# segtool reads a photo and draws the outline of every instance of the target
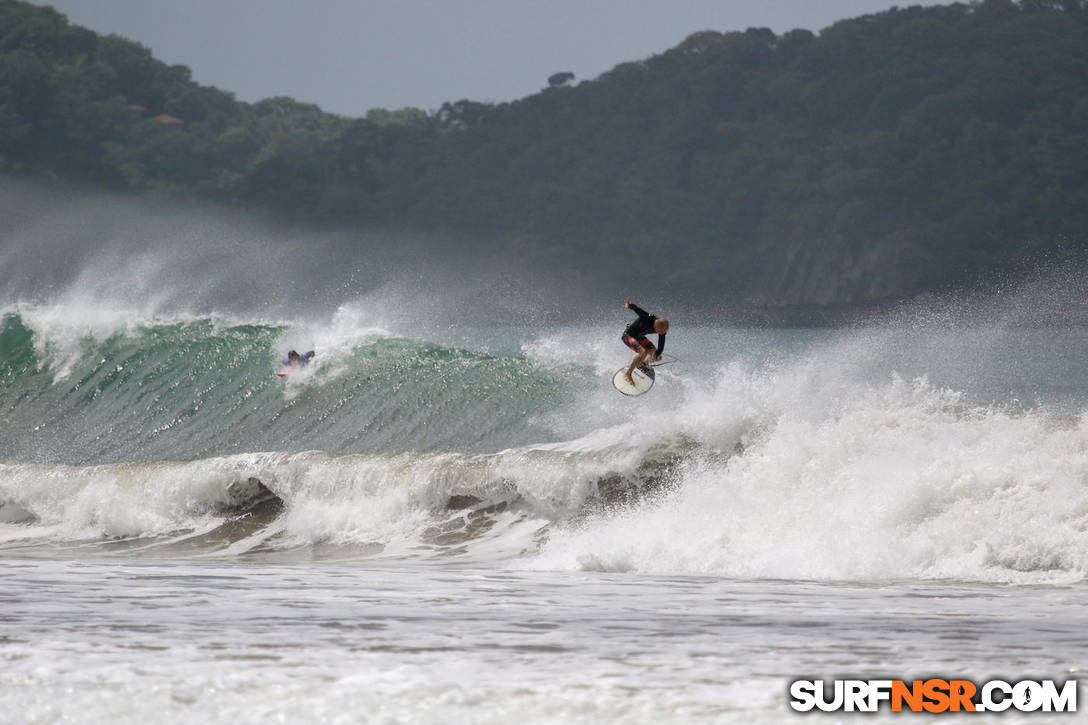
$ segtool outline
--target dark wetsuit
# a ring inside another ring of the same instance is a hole
[[[638,353],[641,349],[655,350],[654,346],[645,336],[654,331],[654,324],[658,318],[649,314],[644,310],[631,302],[628,307],[638,315],[638,319],[630,324],[626,329],[622,337],[623,343]],[[666,335],[659,333],[656,353],[659,357],[664,352]]]

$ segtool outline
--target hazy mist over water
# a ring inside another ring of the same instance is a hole
[[[530,323],[556,319],[558,311],[586,318],[585,302],[601,307],[608,290],[576,288],[585,281],[569,274],[558,275],[473,249],[464,236],[338,228],[324,229],[290,224],[193,203],[147,201],[72,188],[50,189],[9,179],[0,181],[0,212],[7,221],[0,233],[0,291],[8,301],[116,305],[135,314],[177,313],[258,315],[269,319],[330,313],[346,301],[357,300],[379,320],[426,320],[428,324],[466,324],[483,321]],[[606,296],[611,304],[618,292]]]
[[[346,302],[358,303],[378,324],[395,322],[438,326],[488,324],[539,325],[596,324],[613,316],[617,302],[630,295],[689,325],[747,324],[768,316],[732,302],[722,307],[729,290],[707,290],[706,294],[660,281],[670,264],[667,253],[650,261],[648,273],[624,283],[634,260],[592,258],[582,267],[549,266],[521,253],[518,240],[336,226],[323,228],[214,207],[196,202],[156,201],[68,186],[55,188],[0,177],[0,213],[6,221],[0,232],[0,292],[6,302],[59,303],[87,308],[101,305],[139,316],[167,313],[238,315],[272,320],[318,315],[327,317]],[[860,325],[921,327],[949,325],[1079,325],[1088,321],[1088,263],[1076,258],[1037,261],[1039,266],[981,286],[829,314],[826,319]]]

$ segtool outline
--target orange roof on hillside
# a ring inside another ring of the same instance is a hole
[[[185,123],[182,119],[164,113],[152,118],[152,120],[165,125],[179,125]]]

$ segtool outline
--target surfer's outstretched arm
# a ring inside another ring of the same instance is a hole
[[[649,313],[634,303],[630,302],[630,298],[627,298],[624,306],[633,311],[641,318],[646,318],[650,317]]]

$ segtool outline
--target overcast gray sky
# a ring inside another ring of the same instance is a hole
[[[235,93],[240,100],[251,101],[283,94],[337,113],[358,117],[371,108],[415,106],[433,111],[445,101],[464,99],[501,102],[529,95],[544,87],[549,74],[571,70],[579,80],[592,78],[622,62],[644,58],[676,45],[692,32],[709,29],[723,32],[765,26],[779,33],[798,27],[819,30],[837,20],[884,10],[897,3],[893,0],[54,0],[35,4],[55,6],[72,21],[101,33],[115,33],[149,46],[159,60],[190,67],[195,81]],[[916,0],[899,6],[940,4],[935,0]]]

